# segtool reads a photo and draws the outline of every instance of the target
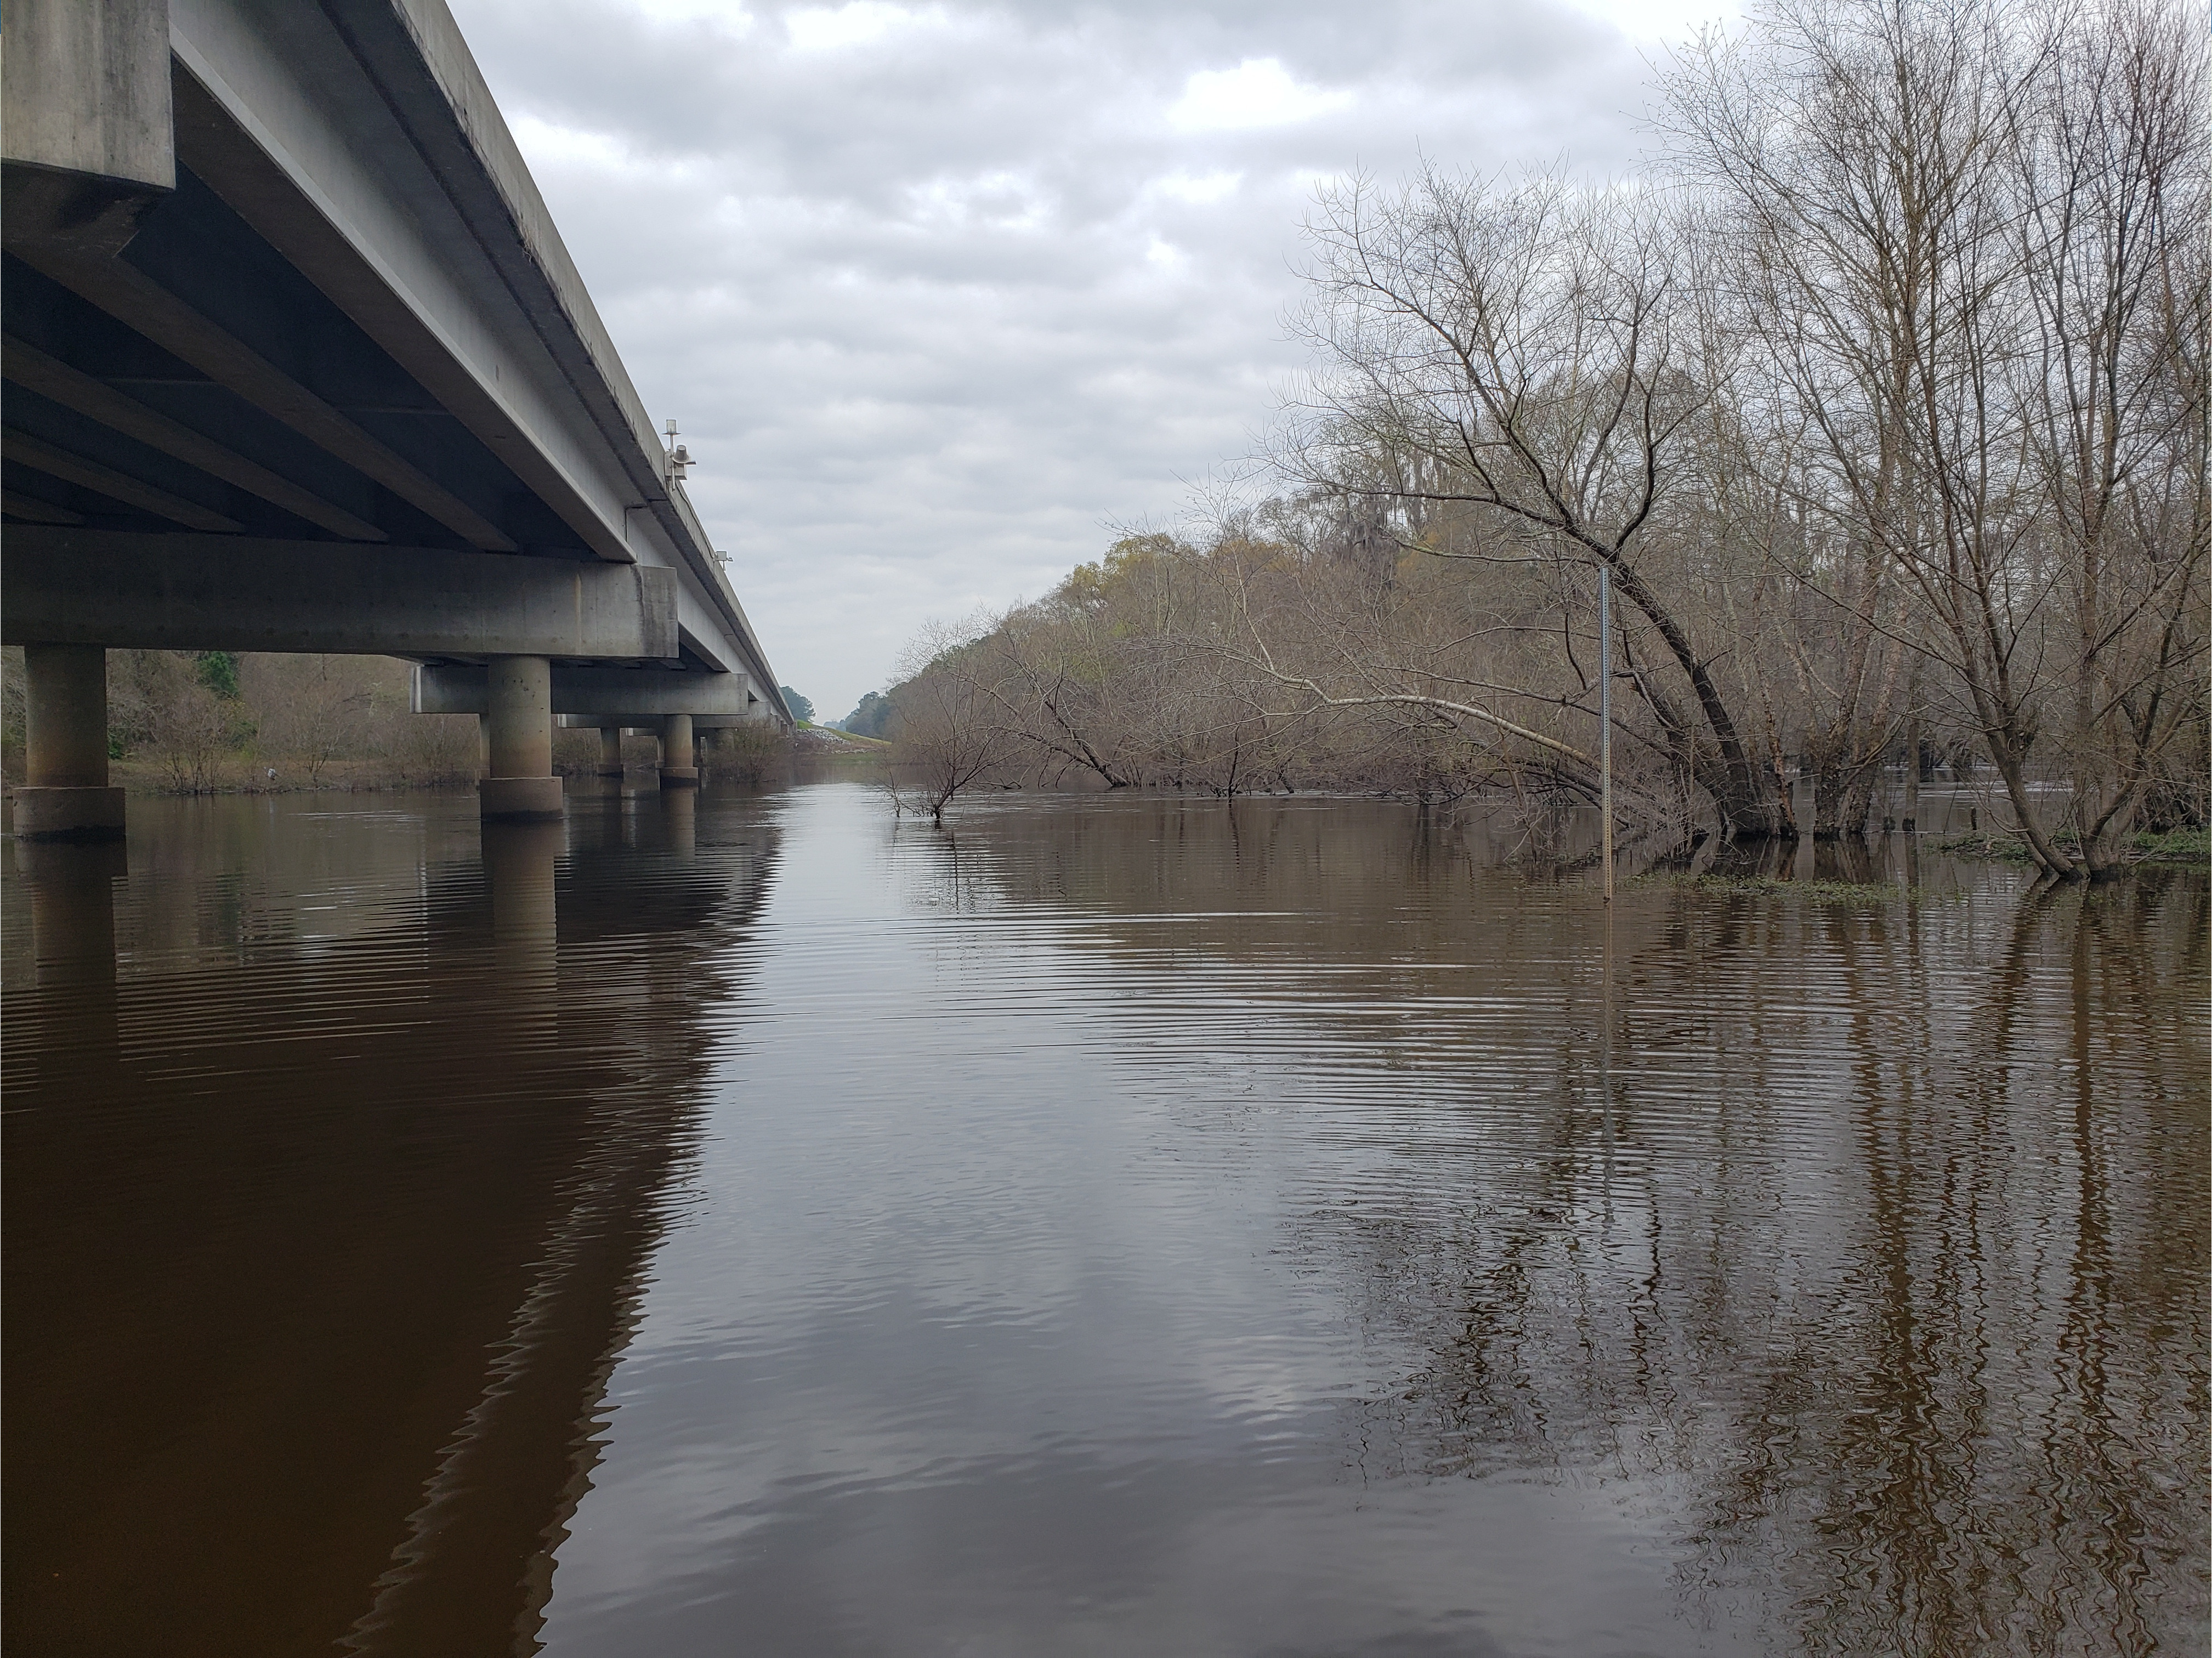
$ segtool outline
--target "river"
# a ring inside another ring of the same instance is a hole
[[[1147,1655],[2201,1654],[2207,1640],[2208,896],[2201,871],[2151,871],[2109,888],[2036,890],[2024,872],[1879,841],[1861,878],[1911,883],[1903,893],[1742,892],[1634,881],[1607,915],[1588,883],[1516,868],[1504,831],[1358,800],[991,796],[934,831],[852,784],[574,802],[566,829],[479,832],[470,797],[312,795],[134,802],[129,853],[15,847],[4,871],[6,1651],[33,1655]]]

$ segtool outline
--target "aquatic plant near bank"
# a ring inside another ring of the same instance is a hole
[[[1921,902],[1925,895],[1893,883],[1860,883],[1819,879],[1799,880],[1769,875],[1706,873],[1657,873],[1636,878],[1631,885],[1678,889],[1701,893],[1744,896],[1792,896],[1825,903],[1881,904],[1906,899]]]
[[[2130,837],[2116,862],[2120,867],[2138,863],[2196,864],[2212,862],[2212,840],[2203,826],[2156,832],[2140,832]],[[1936,849],[1956,857],[1996,861],[2034,863],[2033,849],[2023,837],[2014,835],[1973,833],[1937,841]],[[2058,846],[2069,851],[2075,849],[2076,837],[2063,834],[2057,837]]]

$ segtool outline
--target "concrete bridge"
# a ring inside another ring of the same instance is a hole
[[[684,451],[665,445],[632,386],[443,0],[13,0],[5,19],[3,342],[5,562],[0,637],[26,647],[29,753],[15,824],[25,839],[99,840],[123,834],[122,791],[108,786],[105,650],[118,647],[388,654],[415,660],[416,709],[483,715],[489,749],[481,810],[488,819],[556,819],[563,808],[550,751],[556,719],[618,730],[645,726],[662,735],[665,783],[696,781],[695,728],[791,717],[725,568],[684,492]]]

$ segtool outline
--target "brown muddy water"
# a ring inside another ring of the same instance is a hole
[[[2188,870],[2083,891],[1877,842],[1867,875],[1918,884],[1907,896],[1626,887],[1609,926],[1588,881],[1516,873],[1487,833],[1354,801],[994,798],[939,835],[851,785],[574,804],[566,829],[480,835],[468,797],[135,801],[128,862],[15,847],[5,871],[5,1649],[27,1655],[1148,1655],[2202,1654],[2207,1643],[2207,884]]]

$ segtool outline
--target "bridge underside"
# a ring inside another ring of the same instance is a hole
[[[391,654],[475,677],[488,719],[500,720],[500,664],[521,658],[549,689],[578,671],[639,677],[609,708],[787,719],[757,642],[453,25],[437,0],[24,0],[10,7],[5,70],[4,213],[0,218],[0,371],[7,381],[0,471],[9,561],[0,638],[33,647],[33,677],[61,663],[60,647],[287,650]],[[56,756],[33,736],[33,785],[97,770],[88,752]],[[82,658],[31,703],[49,714],[92,685]]]
[[[177,64],[178,144],[174,190],[149,197],[126,244],[115,251],[82,238],[59,181],[10,161],[0,266],[0,369],[7,380],[0,505],[13,523],[98,531],[106,568],[139,572],[149,581],[104,587],[100,602],[112,613],[168,586],[167,572],[197,577],[245,541],[278,550],[297,567],[287,585],[307,595],[324,574],[358,569],[360,552],[498,554],[532,564],[633,562],[635,556],[592,541],[229,205],[219,190],[259,198],[235,130],[216,143],[207,135],[228,121]],[[405,654],[356,580],[334,582],[320,649]],[[651,650],[591,648],[579,659],[714,671],[731,665],[656,635]],[[394,610],[403,612],[421,584],[402,578],[380,584]],[[7,637],[20,643],[33,622],[11,603],[4,612]],[[505,645],[495,635],[451,655],[479,662]],[[11,556],[31,538],[10,534]],[[189,101],[202,118],[180,118]]]

